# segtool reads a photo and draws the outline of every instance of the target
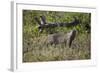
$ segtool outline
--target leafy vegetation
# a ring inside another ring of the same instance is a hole
[[[31,62],[46,61],[50,61],[67,60],[77,60],[90,59],[91,57],[91,51],[90,47],[91,41],[90,43],[91,37],[91,24],[90,26],[91,22],[91,14],[89,13],[72,12],[65,12],[49,11],[45,11],[29,10],[23,10],[23,62]],[[66,45],[62,44],[55,45],[55,44],[50,45],[46,45],[47,41],[48,35],[50,35],[50,32],[56,33],[57,32],[64,32],[65,34],[69,32],[71,30],[72,30],[75,29],[77,30],[77,35],[70,48]],[[52,23],[52,22],[56,23],[61,22],[61,23],[65,22],[69,23],[73,21],[74,21],[74,17],[75,17],[79,20],[79,24],[77,26],[73,27],[63,27],[49,28],[45,30],[42,31],[44,32],[39,32],[38,26],[40,25],[34,20],[34,16],[35,17],[41,18],[39,17],[42,16],[43,14],[46,18],[47,22]]]

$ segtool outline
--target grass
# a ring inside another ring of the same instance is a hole
[[[91,42],[91,35],[90,37],[91,33],[90,31],[91,29],[91,13],[74,12],[67,12],[51,11],[46,11],[30,10],[23,10],[23,62],[37,62],[42,61],[40,62],[45,61],[56,61],[69,60],[67,61],[74,60],[80,60],[91,59],[91,46],[90,48]],[[70,48],[69,49],[68,45],[65,45],[64,43],[56,45],[52,44],[53,45],[49,44],[48,43],[48,39],[47,41],[48,37],[46,36],[52,33],[54,33],[61,32],[66,33],[74,29],[75,29],[79,32],[73,42]],[[46,21],[49,23],[53,23],[51,22],[57,23],[55,22],[59,23],[60,22],[69,23],[75,20],[74,19],[73,17],[76,17],[79,21],[80,22],[77,26],[73,27],[74,26],[70,27],[64,27],[48,28],[44,29],[42,33],[39,32],[38,25],[39,25],[34,19],[34,17],[38,17],[40,20],[40,16],[43,15],[46,17]]]
[[[45,44],[47,43],[47,37],[48,36],[44,35],[37,37],[32,37],[26,40],[24,38],[23,43],[24,41],[23,46],[25,47],[22,49],[26,51],[23,51],[23,62],[32,62],[47,61],[55,61],[70,60],[79,60],[90,59],[91,57],[90,41],[90,34],[86,33],[80,33],[80,35],[79,33],[73,42],[71,47],[69,49],[68,45],[61,44],[55,45],[54,44],[52,45],[48,44],[50,45]]]

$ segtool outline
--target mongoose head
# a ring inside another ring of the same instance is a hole
[[[72,30],[69,35],[69,47],[71,47],[71,45],[76,36],[76,30]]]

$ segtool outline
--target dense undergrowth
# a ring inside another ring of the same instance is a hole
[[[50,61],[67,60],[77,60],[90,59],[91,57],[91,31],[90,33],[91,27],[91,14],[89,13],[70,12],[64,12],[48,11],[41,11],[27,10],[23,10],[23,62],[31,62],[46,61]],[[62,44],[58,44],[56,45],[54,44],[50,45],[52,44],[47,45],[47,39],[48,37],[46,36],[50,35],[50,32],[56,33],[58,32],[62,32],[67,33],[71,30],[73,30],[73,29],[77,30],[77,34],[76,37],[73,42],[70,48],[69,49],[68,45],[64,45],[62,42]],[[72,17],[76,17],[80,22],[77,26],[73,27],[63,27],[49,28],[42,31],[44,32],[39,32],[38,26],[39,26],[34,19],[34,17],[36,17],[37,15],[37,17],[41,16],[42,15],[46,16],[47,22],[56,22],[54,23],[59,22],[66,22],[68,23],[73,21],[75,19]]]

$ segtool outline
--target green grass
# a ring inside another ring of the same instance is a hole
[[[70,48],[66,45],[62,44],[54,45],[55,44],[51,45],[46,46],[47,40],[46,41],[47,37],[46,35],[40,37],[30,38],[29,45],[27,45],[28,49],[29,49],[28,52],[24,52],[23,55],[23,62],[31,62],[46,61],[54,61],[69,60],[78,60],[89,59],[91,58],[90,43],[90,34],[85,33],[83,34],[78,34],[74,41],[73,42],[71,48]],[[26,42],[24,41],[24,43],[28,43]]]
[[[31,62],[48,61],[54,61],[71,60],[80,60],[91,59],[91,46],[90,48],[91,42],[91,35],[90,37],[91,33],[91,13],[74,12],[64,12],[50,11],[46,11],[30,10],[23,10],[23,62]],[[77,35],[72,44],[70,48],[69,49],[68,45],[64,45],[62,42],[62,44],[54,45],[54,44],[52,45],[48,44],[47,35],[50,35],[50,33],[54,33],[59,32],[67,33],[71,30],[72,30],[75,29],[78,31]],[[76,17],[79,21],[80,22],[77,26],[73,27],[64,27],[48,28],[44,29],[42,33],[39,32],[38,28],[39,24],[34,20],[34,17],[38,17],[40,20],[40,16],[43,15],[46,17],[48,23],[52,22],[56,23],[57,22],[62,22],[66,23],[74,21],[74,18],[72,17]]]

